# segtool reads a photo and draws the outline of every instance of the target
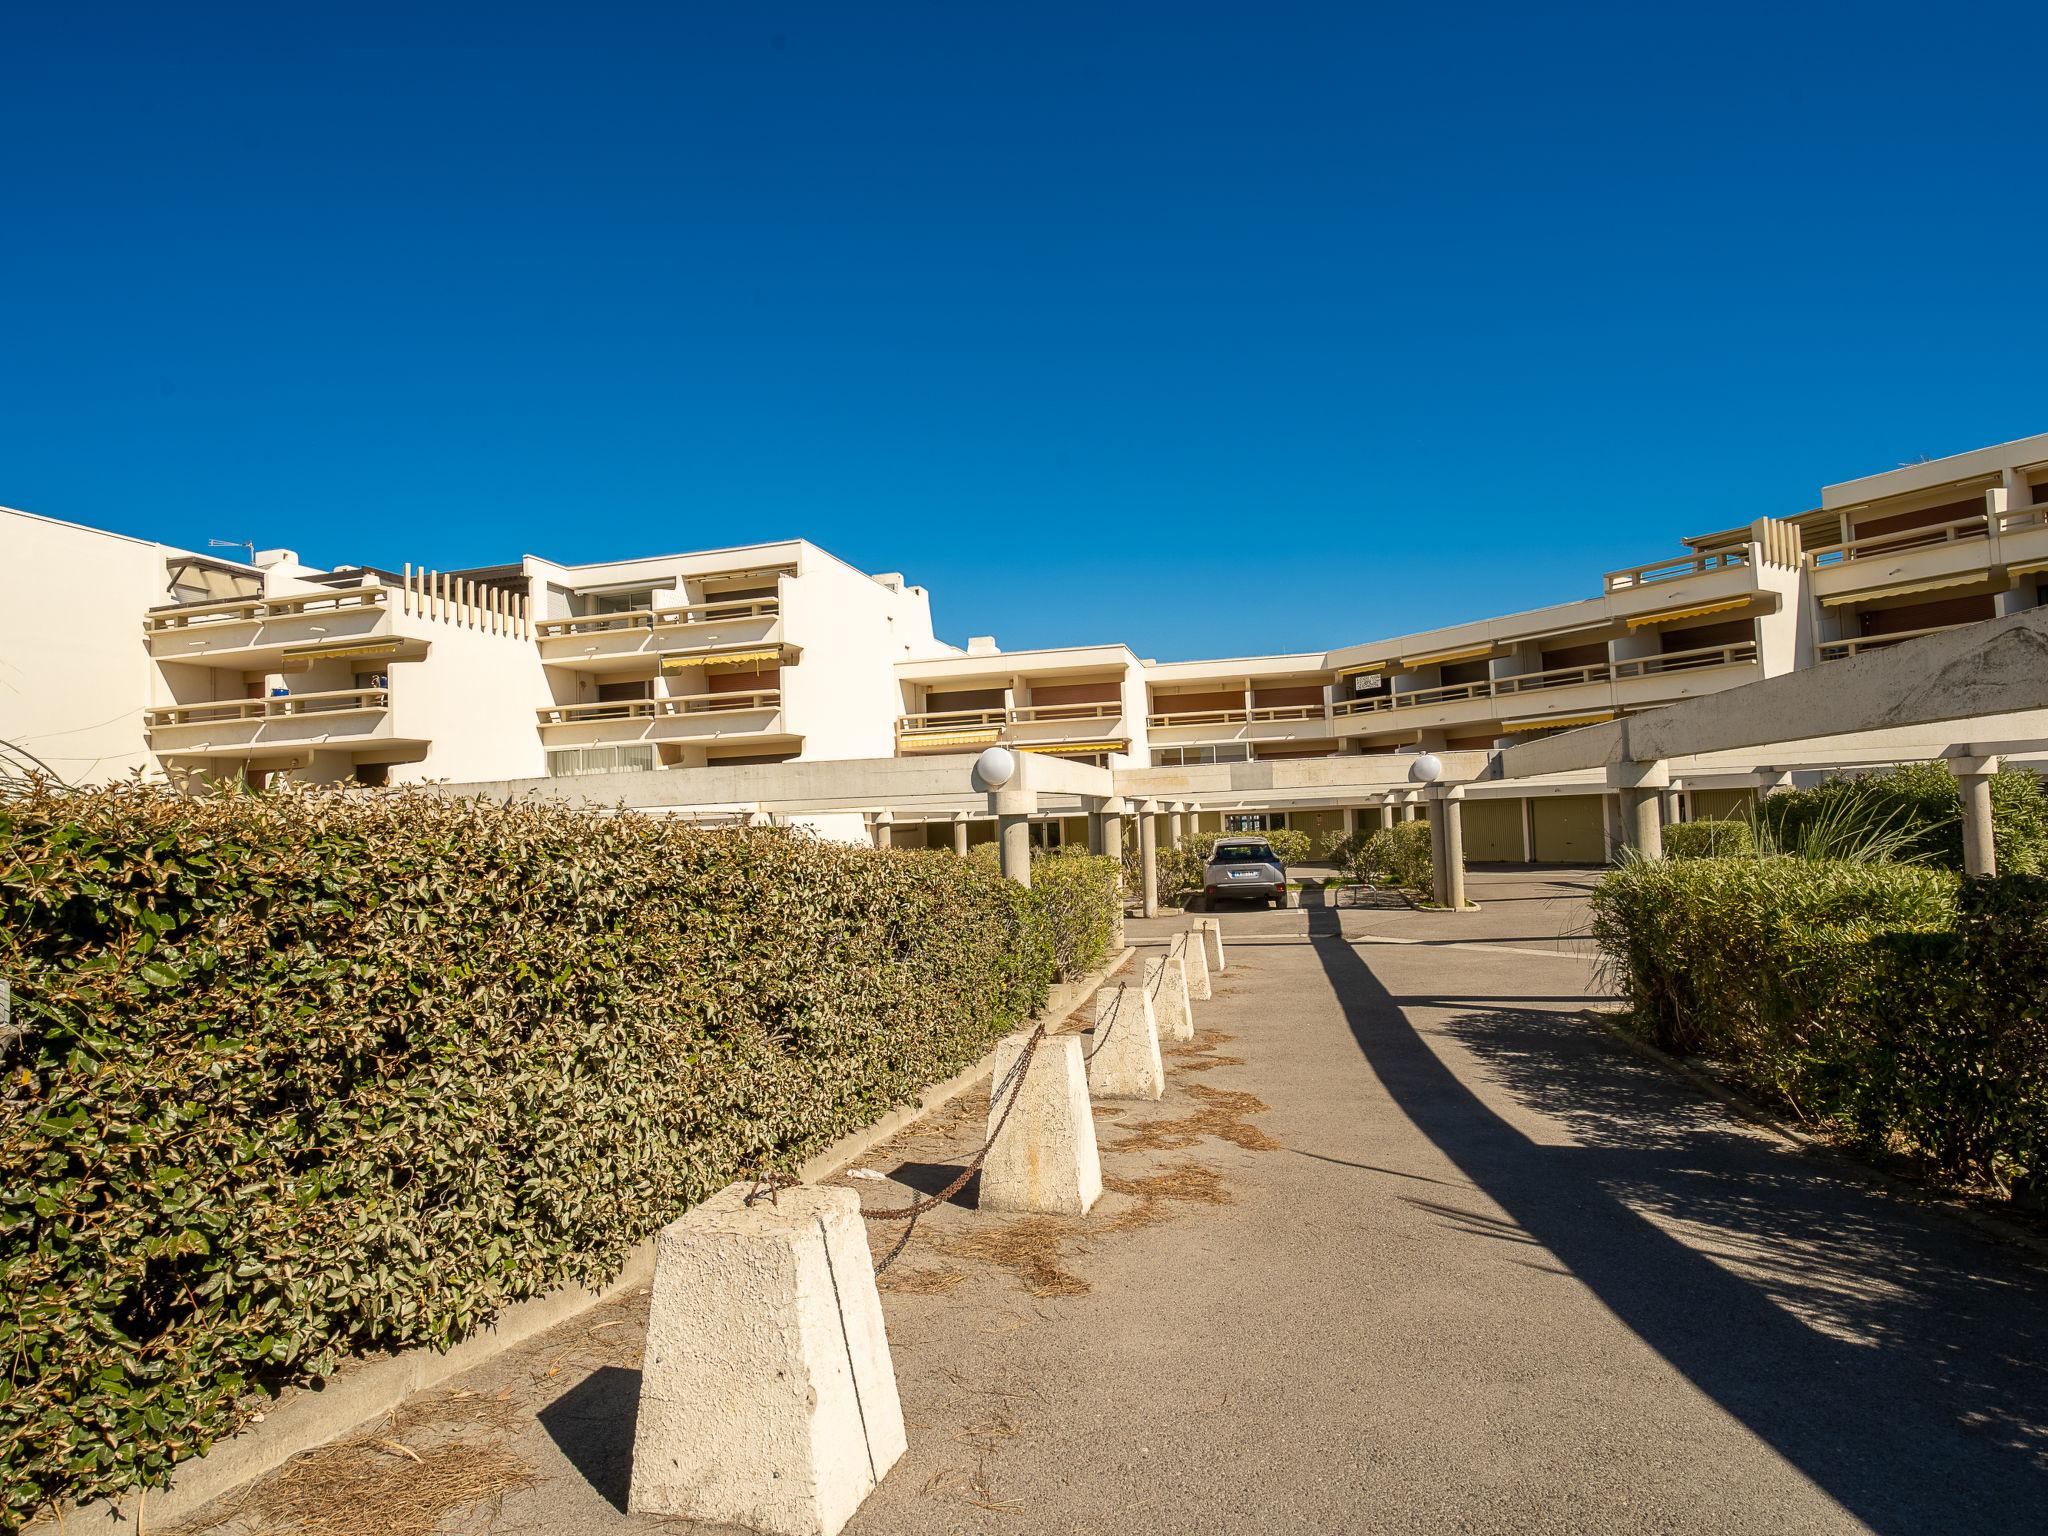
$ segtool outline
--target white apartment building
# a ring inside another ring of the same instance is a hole
[[[1331,808],[1348,775],[1382,783],[1389,753],[1479,753],[2041,604],[2048,576],[2048,434],[1825,487],[1818,507],[1685,539],[1675,557],[1606,572],[1586,599],[1313,653],[1157,663],[1116,642],[1006,653],[984,636],[957,648],[934,639],[927,594],[895,574],[863,574],[803,540],[572,567],[539,559],[459,572],[305,565],[286,549],[238,563],[19,512],[0,511],[0,763],[31,761],[74,783],[141,773],[182,783],[285,775],[316,782],[503,781],[977,753],[993,743],[1112,770],[1119,793],[1229,801],[1204,826],[1295,824],[1328,839],[1352,819]],[[1607,821],[1598,795],[1474,802],[1465,831],[1471,858],[1600,858]],[[1717,812],[1742,791],[1701,792],[1692,812]]]

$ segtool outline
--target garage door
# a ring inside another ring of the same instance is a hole
[[[1606,862],[1602,796],[1537,797],[1533,799],[1534,860],[1541,863],[1598,865]]]
[[[1466,800],[1461,819],[1466,862],[1520,862],[1524,857],[1521,838],[1521,801],[1504,799]]]

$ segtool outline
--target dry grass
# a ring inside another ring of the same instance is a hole
[[[461,1387],[440,1393],[422,1394],[400,1405],[391,1416],[388,1427],[393,1437],[403,1437],[412,1431],[431,1426],[454,1425],[476,1425],[506,1434],[516,1433],[532,1422],[532,1410],[513,1396],[509,1386],[489,1395]]]
[[[951,1257],[990,1264],[1013,1273],[1031,1294],[1040,1297],[1076,1296],[1089,1293],[1089,1283],[1062,1267],[1064,1242],[1083,1233],[1075,1221],[1061,1216],[1036,1215],[996,1228],[982,1228],[947,1234],[936,1241],[940,1251]]]
[[[1174,1204],[1226,1205],[1234,1200],[1217,1170],[1191,1162],[1181,1162],[1150,1176],[1136,1179],[1105,1176],[1105,1188],[1132,1198],[1138,1203],[1094,1229],[1096,1235],[1127,1231],[1172,1219],[1178,1213],[1172,1209]]]
[[[1282,1144],[1245,1118],[1271,1107],[1251,1093],[1210,1088],[1201,1084],[1190,1084],[1187,1091],[1200,1105],[1191,1113],[1138,1127],[1110,1147],[1113,1152],[1184,1150],[1211,1136],[1250,1150],[1277,1150]]]
[[[929,1295],[946,1293],[958,1287],[966,1278],[966,1273],[956,1266],[940,1265],[920,1267],[893,1266],[877,1277],[878,1289],[907,1295]]]
[[[307,1536],[432,1536],[444,1530],[449,1517],[533,1485],[538,1479],[529,1465],[499,1445],[458,1440],[416,1448],[378,1434],[345,1441],[303,1454],[252,1489],[205,1529],[213,1529],[245,1515],[261,1520],[265,1531]]]

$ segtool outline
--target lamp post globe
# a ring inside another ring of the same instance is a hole
[[[1424,785],[1433,784],[1441,778],[1443,771],[1442,760],[1432,753],[1425,753],[1416,757],[1411,765],[1410,772],[1411,779]]]
[[[1015,755],[1009,750],[1000,746],[992,746],[983,751],[977,758],[975,764],[975,773],[982,783],[991,789],[1000,789],[1014,777],[1017,765]]]

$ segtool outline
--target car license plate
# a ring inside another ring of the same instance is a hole
[[[1231,879],[1248,879],[1257,877],[1257,871],[1236,870],[1230,872]]]

